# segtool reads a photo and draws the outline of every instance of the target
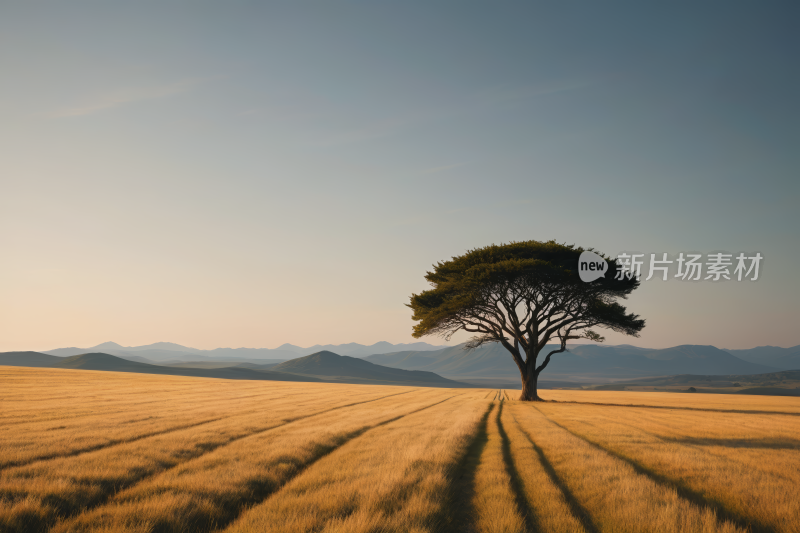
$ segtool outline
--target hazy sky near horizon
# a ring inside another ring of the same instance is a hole
[[[800,6],[790,2],[643,3],[639,2],[336,2],[189,2],[0,2],[0,351],[92,346],[110,339],[126,346],[168,341],[199,348],[390,342],[412,342],[409,295],[427,288],[423,276],[433,263],[488,244],[531,239],[572,243],[607,253],[759,252],[764,256],[759,282],[645,282],[625,304],[648,321],[639,340],[608,334],[608,342],[654,347],[701,343],[730,348],[800,345],[800,214]]]

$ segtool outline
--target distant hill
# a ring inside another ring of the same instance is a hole
[[[800,396],[800,369],[759,374],[721,375],[702,375],[688,374],[643,378],[627,381],[618,381],[611,384],[600,385],[591,388],[595,390],[614,390],[618,391],[629,390],[647,391],[651,390],[671,392],[686,392],[689,386],[695,388],[695,392],[712,393],[791,396]]]
[[[34,352],[12,352],[8,353],[0,353],[0,365],[17,366],[27,366],[121,372],[181,376],[235,379],[286,381],[323,381],[314,378],[271,371],[234,367],[229,367],[213,369],[191,368],[181,368],[165,366],[152,365],[126,360],[106,353],[90,353],[62,358]]]
[[[501,345],[494,343],[469,352],[463,350],[463,346],[439,347],[425,343],[393,344],[381,342],[368,346],[354,343],[306,348],[285,344],[276,349],[224,348],[200,350],[166,342],[128,348],[112,342],[100,344],[104,349],[65,348],[45,352],[50,355],[69,356],[95,352],[105,353],[143,364],[178,365],[182,368],[216,369],[237,366],[254,370],[273,370],[277,363],[305,357],[311,354],[325,351],[351,357],[359,357],[374,364],[401,370],[430,372],[449,379],[478,385],[513,384],[519,383],[519,373],[511,357]],[[557,387],[565,383],[606,383],[618,380],[685,374],[723,375],[730,374],[757,374],[786,369],[800,369],[800,346],[792,348],[761,347],[749,350],[721,350],[712,346],[684,345],[659,350],[625,345],[582,344],[569,346],[568,352],[555,355],[540,379]],[[545,353],[557,346],[548,346]]]
[[[769,387],[755,387],[753,388],[744,389],[738,392],[738,394],[755,395],[782,396],[787,396],[800,397],[800,389],[792,389]]]
[[[274,371],[316,376],[337,380],[344,379],[351,383],[353,379],[375,382],[402,384],[424,384],[448,387],[460,387],[465,385],[446,379],[434,373],[426,371],[412,371],[386,367],[361,359],[348,356],[343,356],[327,351],[322,351],[317,353],[300,358],[284,362],[274,367]]]
[[[62,358],[46,354],[30,351],[24,352],[10,352],[0,353],[0,366],[15,366],[38,367],[53,367],[63,360]]]
[[[286,351],[290,351],[299,355],[303,356],[324,351],[329,351],[343,356],[360,357],[376,354],[392,352],[403,350],[426,351],[438,350],[444,348],[444,346],[436,346],[423,342],[392,344],[384,341],[380,341],[372,345],[363,345],[356,343],[350,343],[338,345],[317,345],[307,348],[302,348],[289,344],[284,344],[276,349]]]
[[[168,371],[162,367],[127,360],[103,353],[88,353],[84,354],[67,357],[58,362],[56,366],[60,368],[113,371],[124,372],[158,373]]]
[[[658,386],[659,385],[684,385],[709,383],[720,384],[720,386],[730,386],[734,383],[738,382],[765,385],[774,385],[783,382],[800,382],[800,371],[781,371],[761,374],[717,375],[706,375],[688,374],[643,378],[635,380],[637,384]],[[626,381],[620,381],[616,383],[623,385],[628,384]]]
[[[344,355],[353,356],[363,356],[380,353],[412,349],[417,351],[436,350],[443,348],[423,342],[396,345],[386,342],[379,342],[369,346],[353,343],[338,345],[318,345],[308,348],[303,348],[289,344],[285,344],[276,349],[256,348],[219,348],[211,350],[203,350],[182,346],[174,343],[162,342],[141,346],[125,347],[113,342],[106,342],[90,348],[60,348],[46,351],[41,353],[65,357],[95,352],[111,354],[125,359],[141,361],[141,358],[154,363],[179,362],[220,361],[258,362],[265,360],[288,360],[327,350]]]
[[[246,363],[235,363],[231,366],[219,366],[225,363],[199,363],[200,367],[183,365],[175,366],[152,365],[124,359],[105,353],[89,353],[66,357],[60,357],[34,352],[0,352],[0,365],[48,368],[58,368],[180,376],[233,379],[312,382],[329,382],[371,384],[386,384],[437,387],[464,387],[468,385],[449,380],[430,372],[408,371],[379,366],[360,359],[324,352],[282,363],[278,365],[274,363],[261,365]],[[278,369],[283,364],[286,368]]]
[[[726,349],[726,351],[739,358],[753,363],[771,366],[783,370],[800,370],[800,346],[796,346],[789,348],[785,348],[770,346],[763,346],[750,349],[740,350]]]
[[[599,382],[643,376],[660,376],[680,374],[755,374],[773,371],[775,368],[745,361],[712,346],[685,345],[659,350],[640,348],[626,345],[616,346],[594,345],[571,345],[568,352],[553,355],[550,363],[542,375],[543,379],[558,381]],[[382,365],[409,370],[422,370],[434,372],[450,379],[471,380],[478,378],[509,379],[519,380],[519,372],[510,355],[500,344],[493,343],[472,351],[463,351],[463,345],[435,351],[406,351],[368,356],[366,360]],[[543,353],[558,348],[554,345],[547,347]]]
[[[243,368],[260,369],[258,370],[271,369],[284,361],[282,360],[253,360],[258,362],[249,363],[249,362],[242,363],[227,361],[193,361],[170,364],[167,366],[183,368],[223,368],[230,367]]]

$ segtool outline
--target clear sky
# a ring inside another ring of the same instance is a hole
[[[408,296],[427,288],[423,276],[432,263],[487,244],[532,239],[573,243],[615,256],[618,252],[760,252],[764,257],[758,282],[645,282],[627,304],[648,321],[639,340],[608,335],[608,342],[660,347],[691,343],[733,348],[800,345],[800,34],[797,2],[200,2],[0,2],[0,13],[0,351],[94,345],[109,339],[127,345],[167,341],[203,348],[413,341]]]

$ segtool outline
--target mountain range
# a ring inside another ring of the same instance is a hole
[[[223,367],[210,363],[201,363],[202,367],[183,364],[173,366],[148,364],[129,360],[105,353],[91,353],[62,357],[35,352],[14,352],[0,353],[0,365],[121,372],[164,375],[232,379],[369,384],[459,388],[467,385],[447,379],[430,372],[405,370],[380,366],[358,358],[343,356],[327,351],[323,351],[278,364],[230,363]]]
[[[775,371],[776,367],[756,363],[739,358],[727,351],[710,346],[688,345],[656,350],[624,345],[611,346],[599,345],[570,345],[569,351],[554,355],[541,377],[546,380],[574,382],[607,382],[617,379],[684,374],[757,374]],[[431,371],[448,378],[476,384],[508,380],[519,381],[519,371],[509,353],[498,342],[470,351],[465,351],[462,346],[450,347],[434,351],[405,351],[367,356],[366,360],[386,366],[412,370]],[[546,347],[544,353],[557,348],[554,344]],[[545,358],[541,354],[539,362]]]
[[[287,361],[271,368],[271,370],[284,373],[322,377],[328,380],[347,379],[347,383],[352,383],[356,380],[361,379],[371,383],[376,381],[399,382],[428,383],[439,386],[461,387],[463,384],[442,377],[432,372],[416,370],[406,370],[383,366],[368,361],[364,359],[338,355],[329,351],[323,351],[304,357]]]
[[[766,365],[782,370],[791,370],[800,369],[800,345],[789,348],[785,348],[770,346],[765,346],[742,350],[726,349],[726,351],[739,358],[749,362]]]
[[[285,344],[275,349],[221,348],[213,350],[200,350],[166,342],[130,347],[108,342],[88,349],[64,348],[49,351],[30,358],[31,366],[35,366],[42,355],[65,357],[90,353],[103,353],[141,364],[210,370],[235,367],[261,371],[270,370],[308,376],[329,375],[333,369],[327,366],[326,374],[316,374],[307,367],[301,368],[283,364],[307,356],[310,350],[347,357],[352,379],[360,379],[353,360],[359,358],[384,368],[434,373],[443,378],[488,387],[518,387],[519,372],[510,355],[501,345],[495,343],[467,352],[462,346],[434,346],[427,343],[395,344],[380,342],[370,346],[353,343],[335,346],[329,345],[306,348]],[[651,349],[625,345],[582,344],[569,346],[569,351],[555,355],[541,377],[542,385],[553,387],[577,385],[583,383],[607,383],[617,380],[686,374],[703,375],[760,374],[783,370],[800,369],[800,346],[785,348],[767,346],[744,350],[723,350],[712,346],[684,345],[663,349]],[[544,353],[557,347],[548,345]]]
[[[181,376],[258,380],[285,381],[324,381],[319,379],[260,369],[229,367],[214,369],[192,368],[180,368],[147,364],[128,360],[104,353],[88,353],[65,357],[61,357],[35,352],[8,352],[0,354],[0,365],[7,366],[19,366],[106,371]]]
[[[331,351],[343,356],[362,357],[374,354],[407,350],[421,351],[438,350],[443,346],[435,346],[424,342],[393,344],[382,341],[369,346],[356,343],[336,345],[320,345],[304,348],[290,344],[284,344],[275,349],[257,348],[219,348],[212,350],[202,350],[167,342],[161,342],[140,346],[125,347],[113,342],[107,342],[88,348],[60,348],[39,353],[64,357],[94,352],[105,353],[130,360],[146,363],[169,363],[206,361],[279,362],[297,358],[323,351]]]

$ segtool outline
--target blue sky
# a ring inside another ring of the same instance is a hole
[[[0,271],[2,349],[40,349],[114,341],[127,345],[169,340],[199,348],[412,340],[408,295],[426,288],[423,276],[432,263],[490,243],[549,239],[596,248],[614,257],[618,252],[759,252],[766,258],[756,283],[644,283],[627,304],[649,322],[640,340],[609,335],[609,341],[657,347],[691,343],[733,348],[800,344],[799,220],[800,122],[799,10],[793,3],[588,3],[358,2],[100,3],[0,3],[0,244],[5,252]]]

